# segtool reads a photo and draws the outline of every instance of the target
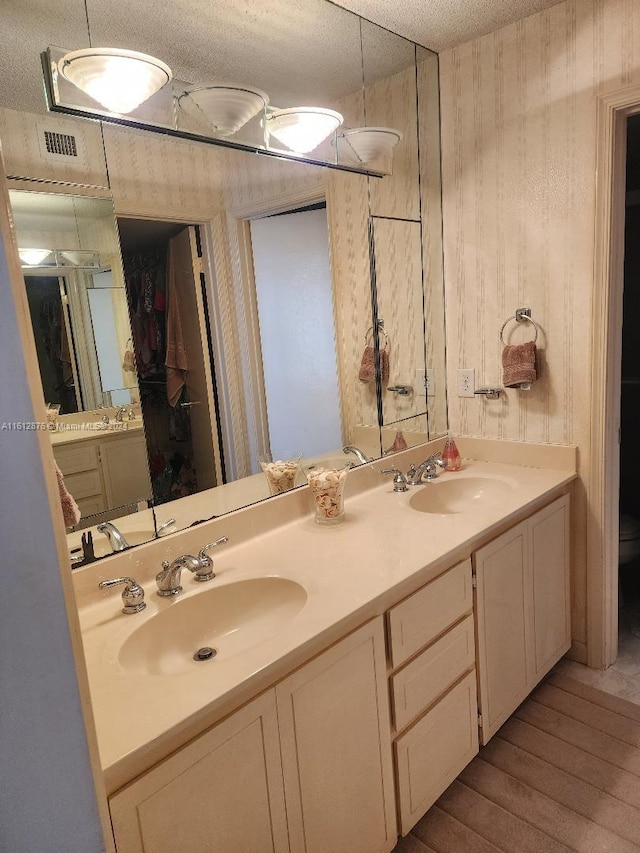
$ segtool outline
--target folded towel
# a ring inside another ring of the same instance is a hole
[[[80,519],[81,513],[75,501],[67,489],[65,484],[63,475],[57,464],[54,461],[58,483],[60,502],[63,514],[65,527],[72,527],[76,525]]]
[[[503,382],[504,387],[518,387],[523,383],[530,383],[536,380],[537,376],[536,369],[536,349],[535,342],[529,341],[522,344],[505,346],[502,352]]]
[[[373,347],[365,346],[362,357],[358,376],[359,380],[364,383],[371,383],[375,381],[375,351]],[[380,350],[380,359],[382,378],[383,383],[388,381],[389,377],[389,357],[387,349]]]

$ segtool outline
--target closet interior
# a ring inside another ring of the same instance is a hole
[[[130,347],[134,355],[139,384],[141,408],[144,421],[154,503],[160,504],[198,491],[198,480],[193,458],[193,446],[189,406],[182,405],[186,400],[186,388],[182,388],[180,396],[170,404],[171,389],[168,393],[166,359],[168,330],[170,335],[169,302],[171,298],[179,298],[179,293],[168,293],[168,261],[169,241],[188,227],[184,224],[125,218],[118,218],[118,223],[132,332]]]

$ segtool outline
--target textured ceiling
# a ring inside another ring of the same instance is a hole
[[[39,55],[49,45],[75,50],[92,44],[132,49],[158,56],[170,66],[176,79],[197,85],[223,81],[255,86],[267,92],[273,104],[282,107],[303,103],[331,104],[363,87],[363,70],[367,82],[393,74],[413,62],[413,47],[405,40],[367,22],[361,31],[365,57],[360,56],[361,36],[359,17],[325,0],[177,0],[160,3],[155,0],[86,0],[87,13],[85,17],[84,0],[58,0],[53,14],[50,0],[0,0],[0,105],[40,113],[45,108]]]
[[[340,0],[340,4],[315,0],[168,0],[86,0],[92,44],[128,48],[156,55],[168,63],[177,79],[196,84],[230,81],[255,86],[269,93],[272,104],[283,107],[301,103],[331,104],[360,88],[365,85],[399,71],[413,61],[413,48],[401,36],[438,51],[555,4],[556,0]],[[46,112],[39,55],[49,45],[73,50],[90,45],[84,0],[59,0],[52,6],[50,0],[0,0],[0,105],[38,113]],[[349,11],[367,18],[360,31],[359,19]],[[367,21],[379,24],[392,32],[380,29]]]
[[[430,49],[438,52],[470,40],[557,4],[560,0],[392,0],[336,0],[338,5]]]

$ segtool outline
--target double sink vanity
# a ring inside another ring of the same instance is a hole
[[[570,646],[569,580],[570,492],[576,473],[575,448],[459,439],[464,469],[398,493],[382,470],[390,466],[388,457],[349,472],[345,522],[330,528],[316,525],[306,487],[76,570],[73,574],[100,752],[118,853],[189,851],[325,853],[384,853],[409,830]],[[158,597],[155,577],[164,561],[192,554],[225,535],[228,541],[209,551],[216,577],[201,584],[183,569],[180,595]],[[118,576],[132,577],[145,590],[145,609],[125,616],[117,589],[100,592],[97,583]],[[403,472],[442,447],[442,440],[393,455],[393,465]],[[200,660],[203,647],[216,651]]]

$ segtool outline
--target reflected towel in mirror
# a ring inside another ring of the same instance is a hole
[[[63,514],[65,527],[73,527],[79,522],[81,515],[80,510],[75,501],[67,489],[64,480],[63,474],[55,461],[54,462],[58,485],[60,501]]]
[[[375,351],[373,347],[369,346],[365,346],[362,357],[358,376],[359,380],[364,383],[371,383],[375,382]],[[381,366],[382,382],[387,382],[389,378],[389,357],[387,349],[380,350],[380,362]]]
[[[167,377],[167,395],[169,404],[174,407],[179,403],[182,390],[186,383],[187,357],[184,345],[182,325],[180,316],[178,292],[175,279],[176,275],[173,240],[169,241],[167,260],[167,316],[166,339],[166,357],[165,361]]]

